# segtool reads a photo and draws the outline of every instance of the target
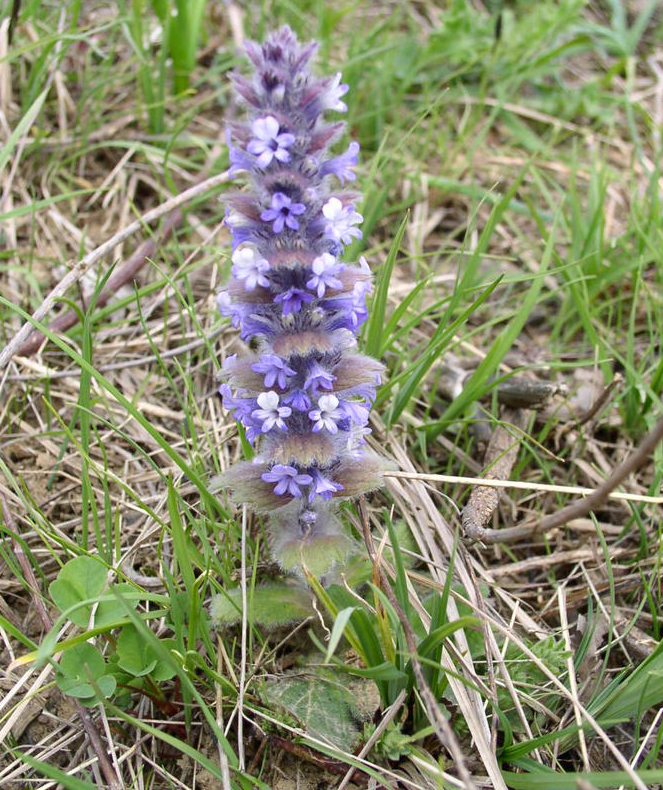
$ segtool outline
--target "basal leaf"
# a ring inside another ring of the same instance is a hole
[[[118,623],[125,618],[125,609],[120,601],[115,599],[111,600],[101,600],[95,613],[94,622],[96,628]],[[113,585],[113,590],[120,594],[134,609],[138,606],[139,600],[136,596],[128,593],[135,594],[136,588],[130,584],[126,583]]]
[[[100,597],[107,584],[107,571],[104,565],[99,561],[87,556],[83,556],[72,559],[65,564],[49,587],[49,591],[52,599],[62,613],[79,603]],[[92,605],[88,604],[72,611],[69,616],[72,622],[81,627],[87,627],[92,611]]]
[[[266,703],[280,707],[297,720],[298,724],[310,735],[346,751],[352,751],[360,740],[362,731],[361,718],[357,710],[354,696],[345,685],[343,677],[335,673],[321,670],[310,674],[292,674],[280,677],[265,684],[262,695]]]
[[[135,626],[129,625],[124,627],[117,641],[117,649],[118,665],[121,669],[135,677],[140,677],[150,674],[157,680],[165,680],[171,678],[174,674],[172,668],[161,661],[151,645],[141,634]]]
[[[304,588],[294,586],[283,583],[272,583],[259,586],[249,592],[248,605],[250,621],[268,628],[283,626],[304,620],[312,614],[311,593]],[[210,617],[216,626],[228,626],[239,622],[241,618],[241,590],[237,588],[224,592],[214,597],[210,607]]]
[[[106,664],[102,655],[94,646],[84,643],[66,652],[63,656],[57,668],[56,681],[59,688],[65,694],[83,700],[96,698],[98,690],[103,697],[109,697],[116,688],[116,680],[111,676],[106,674]]]

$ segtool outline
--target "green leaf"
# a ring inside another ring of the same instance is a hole
[[[94,616],[94,627],[108,628],[112,624],[121,623],[125,616],[125,606],[116,598],[108,597],[108,569],[99,561],[89,556],[82,556],[70,560],[60,571],[49,587],[51,598],[62,613],[68,612],[67,616],[76,625],[85,629],[89,624],[95,599],[107,598],[99,601]],[[113,585],[113,589],[125,598],[134,609],[139,601],[135,595],[136,589],[128,583]]]
[[[157,661],[155,667],[151,673],[152,679],[158,682],[163,682],[172,679],[176,673],[175,669],[169,664],[157,658]],[[167,639],[163,640],[159,640],[169,651],[175,649],[175,640]],[[197,652],[195,655],[198,656]]]
[[[248,603],[249,621],[270,628],[289,625],[304,620],[313,614],[310,592],[303,588],[293,586],[287,583],[274,582],[259,586],[249,592]],[[242,605],[240,588],[236,588],[221,593],[213,598],[210,607],[210,616],[213,623],[219,627],[234,625],[241,620]]]
[[[615,789],[624,786],[630,788],[635,787],[634,782],[625,771],[606,772],[572,773],[561,774],[543,770],[539,773],[534,771],[521,774],[503,772],[503,776],[508,786],[514,790],[577,790],[579,781],[583,780],[595,788]],[[663,781],[663,769],[635,771],[644,784],[650,787]]]
[[[266,703],[279,706],[296,719],[300,726],[310,735],[347,751],[353,751],[361,737],[360,717],[355,704],[355,696],[346,686],[343,678],[340,674],[322,670],[309,675],[297,674],[286,675],[265,684],[262,695]]]
[[[397,256],[407,226],[408,216],[406,215],[403,219],[395,235],[386,260],[380,271],[375,295],[371,303],[369,314],[369,323],[366,335],[365,350],[370,356],[379,357],[381,348],[384,342],[383,335],[386,322],[386,310],[389,286]]]
[[[526,754],[530,754],[533,750],[564,739],[571,736],[577,737],[580,727],[573,725],[568,727],[558,730],[521,742],[509,745],[500,750],[500,756],[505,762],[518,764]]]
[[[173,485],[172,478],[168,478],[168,509],[175,556],[177,560],[185,587],[188,593],[191,594],[195,586],[195,576],[189,552],[189,539],[184,528],[179,511],[179,502],[177,494]]]
[[[588,707],[601,723],[626,721],[638,716],[647,709],[659,706],[663,701],[663,640],[647,658],[632,671],[623,673],[614,679]]]
[[[42,210],[50,207],[58,203],[93,194],[96,191],[92,189],[80,189],[50,197],[50,198],[34,201],[11,210],[0,214],[0,224],[8,221],[11,219],[16,219],[28,215],[33,215]]]
[[[40,761],[21,751],[17,751],[16,754],[17,759],[29,766],[35,771],[48,778],[56,781],[67,790],[95,790],[98,785],[82,780],[70,775],[48,763]]]
[[[83,602],[100,597],[107,585],[107,569],[102,563],[88,556],[83,556],[72,559],[65,564],[49,587],[49,593],[56,606],[63,612]],[[88,604],[72,611],[69,615],[72,622],[80,627],[87,627],[92,611],[92,605]]]
[[[39,114],[45,99],[48,92],[48,87],[40,93],[21,119],[9,137],[6,144],[0,148],[0,174],[2,172],[7,163],[10,159],[15,148],[20,140],[26,135]]]
[[[401,683],[407,680],[407,675],[396,667],[393,663],[387,661],[369,668],[364,669],[355,667],[351,665],[338,666],[338,669],[354,676],[373,680],[374,681],[394,681]]]
[[[12,623],[4,616],[0,615],[0,626],[25,647],[32,651],[36,649],[37,645],[25,635],[23,634],[21,630]]]
[[[489,297],[497,287],[501,280],[501,276],[484,289],[468,308],[463,311],[456,319],[449,323],[444,319],[439,321],[439,325],[431,337],[428,347],[419,358],[415,359],[406,370],[391,379],[382,388],[376,402],[381,403],[391,388],[398,384],[399,390],[395,397],[387,419],[389,425],[393,425],[411,400],[424,377],[433,365],[440,357],[446,347],[453,338],[457,330]]]
[[[462,629],[480,629],[480,621],[472,617],[461,617],[451,622],[449,622],[437,628],[426,636],[422,641],[418,647],[418,654],[422,657],[428,657],[435,654],[436,648],[441,645],[455,632]]]
[[[166,23],[167,19],[167,15],[169,10],[168,5],[168,0],[151,0],[151,5],[154,12],[159,19],[162,25]]]
[[[132,624],[123,628],[117,641],[118,666],[126,672],[136,677],[147,675],[155,668],[157,661],[148,644],[142,638],[140,634]]]
[[[126,617],[124,606],[117,599],[100,601],[95,613],[94,622],[96,628],[106,628],[111,625],[121,623]],[[136,596],[136,588],[132,585],[128,583],[112,584],[112,589],[123,597],[134,609],[138,606],[139,600]]]
[[[124,626],[117,642],[118,667],[136,678],[151,674],[155,680],[163,681],[172,678],[175,673],[172,667],[161,661],[149,642],[145,640],[136,627],[132,625]]]
[[[97,691],[105,698],[109,697],[114,691],[116,686],[115,678],[110,675],[106,674],[106,664],[102,655],[97,649],[88,643],[84,643],[69,651],[64,654],[57,668],[56,679],[57,685],[64,694],[84,700],[88,699],[96,701]]]
[[[200,711],[207,722],[218,743],[228,757],[232,769],[238,765],[238,759],[218,723],[213,713],[189,676],[173,653],[165,643],[157,638],[155,634],[145,625],[124,599],[120,599],[125,603],[126,613],[131,622],[142,635],[144,640],[150,642],[155,653],[164,664],[172,668],[177,675],[182,686],[196,702]],[[134,725],[152,733],[161,733],[156,736],[170,743],[181,742],[136,720]],[[113,711],[122,718],[127,718],[112,707]],[[193,758],[199,761],[199,753],[193,750],[196,756]],[[209,767],[207,759],[203,767]],[[180,746],[180,750],[184,751]]]
[[[471,404],[480,398],[489,386],[489,381],[520,334],[530,314],[537,303],[541,289],[544,283],[544,276],[550,264],[554,248],[556,222],[549,236],[538,273],[521,305],[505,329],[499,333],[481,363],[463,387],[462,391],[447,408],[430,432],[430,437],[434,438],[452,421]]]
[[[326,653],[325,662],[328,663],[331,659],[343,635],[345,629],[353,613],[358,607],[348,607],[340,611],[337,616],[334,623]]]
[[[413,287],[409,294],[395,307],[388,321],[384,327],[381,336],[381,344],[379,350],[375,355],[377,359],[382,359],[390,345],[392,345],[401,332],[407,331],[408,327],[401,327],[401,322],[410,306],[421,292],[430,287],[430,282],[431,276],[428,276]]]

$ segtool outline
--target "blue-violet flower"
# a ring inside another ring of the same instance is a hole
[[[281,162],[288,162],[290,158],[289,149],[295,141],[294,135],[287,133],[279,133],[279,123],[272,115],[264,118],[257,118],[251,125],[253,136],[247,147],[248,152],[257,156],[256,164],[261,168],[266,168],[274,158]]]

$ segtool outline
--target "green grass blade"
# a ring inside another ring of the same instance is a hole
[[[407,226],[408,214],[403,219],[394,237],[386,260],[379,273],[375,295],[370,303],[368,329],[366,334],[365,349],[367,354],[379,358],[382,348],[386,341],[384,334],[386,322],[386,311],[389,287],[393,271],[400,247]]]
[[[122,394],[110,381],[94,368],[79,354],[70,347],[44,324],[33,319],[31,315],[27,313],[19,307],[0,295],[0,304],[17,313],[20,317],[29,322],[46,337],[52,342],[83,370],[89,372],[93,379],[115,399],[147,432],[157,443],[162,450],[173,462],[191,481],[196,487],[211,512],[217,512],[223,516],[223,510],[215,498],[208,490],[203,480],[170,445],[170,444],[151,424],[140,412],[133,403]]]
[[[631,788],[637,786],[625,771],[605,772],[571,773],[561,774],[542,770],[541,772],[530,772],[518,774],[503,771],[503,776],[509,788],[516,790],[577,790],[579,781],[583,780],[594,788],[616,790],[621,786]],[[663,782],[663,768],[650,770],[635,771],[640,780],[649,787],[653,787],[658,783]]]
[[[160,660],[175,670],[183,689],[186,688],[196,702],[200,711],[207,722],[229,760],[231,767],[237,767],[237,756],[218,724],[215,716],[210,710],[206,702],[194,684],[188,673],[174,657],[161,640],[157,638],[151,629],[147,627],[141,617],[124,601],[123,596],[113,590],[114,596],[123,603],[129,620],[141,634],[143,638],[151,647]]]
[[[19,760],[32,768],[38,773],[49,779],[54,780],[68,790],[94,790],[97,786],[95,783],[89,782],[70,775],[58,768],[48,763],[39,760],[24,752],[17,751],[16,755]]]
[[[439,358],[454,336],[458,328],[489,298],[501,280],[499,277],[483,291],[478,298],[451,323],[447,325],[443,319],[432,337],[427,349],[420,360],[416,362],[401,374],[389,380],[380,391],[376,402],[379,406],[386,398],[390,390],[397,384],[404,380],[397,393],[387,416],[387,423],[390,427],[396,422],[415,394],[421,382],[433,365]]]
[[[498,369],[504,357],[520,334],[533,308],[537,304],[544,280],[544,276],[551,262],[555,235],[554,228],[549,235],[539,271],[522,304],[504,331],[499,334],[481,363],[464,386],[462,392],[447,408],[429,432],[430,438],[435,438],[451,422],[469,406],[483,396],[491,378]]]
[[[48,89],[44,89],[37,97],[18,123],[10,135],[7,141],[0,149],[0,175],[12,156],[16,147],[21,139],[27,134],[40,112],[48,93]]]

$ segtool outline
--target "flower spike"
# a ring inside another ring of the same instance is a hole
[[[225,222],[232,235],[232,277],[218,301],[220,311],[239,329],[241,338],[257,350],[225,360],[220,392],[224,405],[242,425],[258,452],[254,462],[237,464],[226,473],[225,482],[238,502],[270,515],[271,548],[286,569],[295,569],[317,544],[333,564],[349,545],[334,511],[337,500],[356,496],[381,484],[382,462],[366,448],[367,423],[382,369],[380,363],[356,353],[356,336],[367,316],[366,299],[371,290],[371,273],[363,257],[351,264],[338,260],[345,247],[361,237],[362,216],[355,209],[356,195],[334,191],[335,184],[354,180],[360,145],[353,141],[341,155],[331,155],[327,149],[341,134],[345,125],[324,121],[325,112],[346,112],[345,96],[348,90],[340,75],[319,79],[311,74],[308,64],[316,48],[313,44],[302,46],[287,26],[269,36],[263,45],[249,43],[245,50],[255,69],[251,78],[234,75],[235,88],[246,109],[247,121],[230,124],[227,134],[232,176],[245,174],[251,188],[229,196]]]

